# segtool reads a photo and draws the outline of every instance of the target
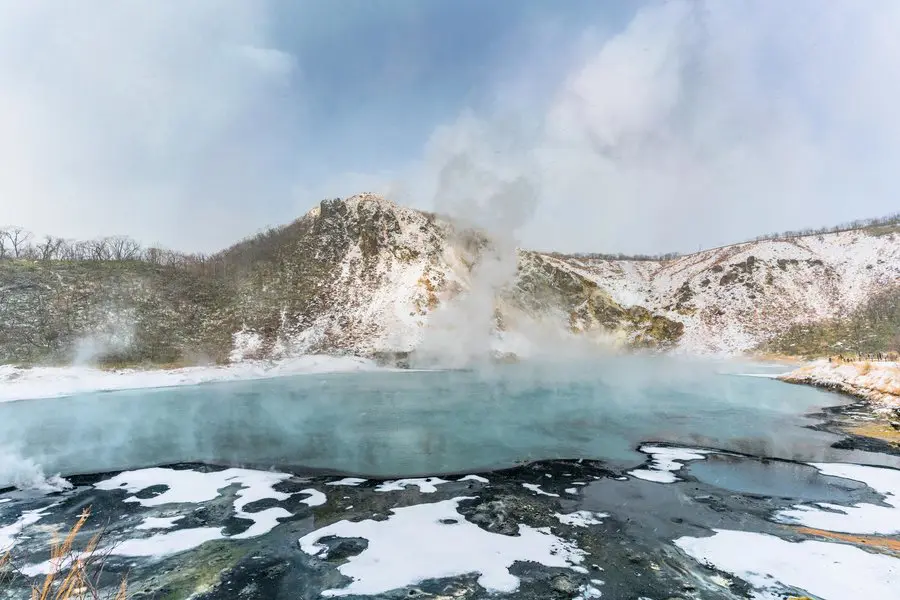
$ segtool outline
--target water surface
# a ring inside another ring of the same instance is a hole
[[[65,398],[40,399],[0,404],[0,446],[41,464],[48,473],[99,472],[188,461],[283,467],[306,467],[373,476],[449,473],[507,467],[518,461],[559,458],[597,458],[616,466],[635,466],[646,458],[634,450],[644,441],[660,441],[725,449],[749,454],[807,461],[860,460],[859,454],[828,448],[838,437],[808,428],[817,421],[806,415],[843,400],[834,394],[764,378],[738,376],[742,372],[763,370],[755,365],[630,356],[562,364],[518,364],[471,371],[417,372],[374,372],[312,375],[167,388],[83,394]],[[872,464],[895,460],[879,454],[864,457]]]

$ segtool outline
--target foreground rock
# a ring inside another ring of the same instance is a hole
[[[900,362],[833,362],[822,360],[801,367],[793,371],[779,376],[780,380],[791,383],[806,384],[837,391],[863,399],[874,405],[877,411],[890,417],[896,421],[900,421],[895,412],[900,406]]]
[[[82,549],[92,535],[103,529],[100,552],[105,558],[99,587],[110,592],[127,573],[130,599],[270,600],[343,596],[358,598],[514,598],[526,600],[576,598],[726,599],[812,595],[830,600],[890,596],[900,583],[900,470],[844,464],[805,464],[749,457],[714,450],[653,445],[640,447],[647,460],[626,472],[614,472],[596,461],[545,461],[494,473],[380,481],[189,465],[71,478],[74,488],[46,496],[11,490],[0,493],[0,553],[10,549],[16,572],[0,597],[19,598],[53,566],[46,560],[53,533],[69,529],[87,505],[93,509],[88,528],[80,534],[75,546]]]

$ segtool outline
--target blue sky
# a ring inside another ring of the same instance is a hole
[[[401,203],[473,218],[528,247],[578,251],[662,252],[714,246],[777,230],[831,224],[900,210],[896,165],[900,159],[900,93],[899,2],[830,1],[594,0],[186,0],[176,3],[83,1],[75,8],[56,0],[0,1],[0,222],[77,239],[117,233],[184,250],[214,251],[265,226],[293,220],[324,197],[346,196],[358,191],[378,191]]]

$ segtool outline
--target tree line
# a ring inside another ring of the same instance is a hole
[[[849,231],[867,228],[900,225],[900,213],[895,213],[884,217],[858,220],[829,227],[825,227],[817,229],[808,229],[788,231],[757,236],[753,241],[775,240],[782,239],[789,239]]]
[[[42,238],[35,238],[32,233],[21,227],[1,227],[0,232],[0,260],[21,259],[25,260],[48,261],[56,260],[67,261],[142,261],[160,265],[184,265],[202,263],[209,259],[208,255],[183,253],[158,247],[145,247],[135,240],[127,236],[108,236],[92,240],[77,241],[49,235]]]

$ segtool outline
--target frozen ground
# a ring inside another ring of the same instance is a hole
[[[364,371],[372,371],[380,369],[373,361],[355,357],[340,357],[320,355],[310,355],[286,359],[267,361],[247,361],[224,366],[205,366],[152,370],[127,369],[119,370],[104,370],[88,367],[40,367],[24,368],[0,364],[0,402],[17,400],[67,396],[88,392],[195,385],[203,383],[259,379],[307,374]]]

